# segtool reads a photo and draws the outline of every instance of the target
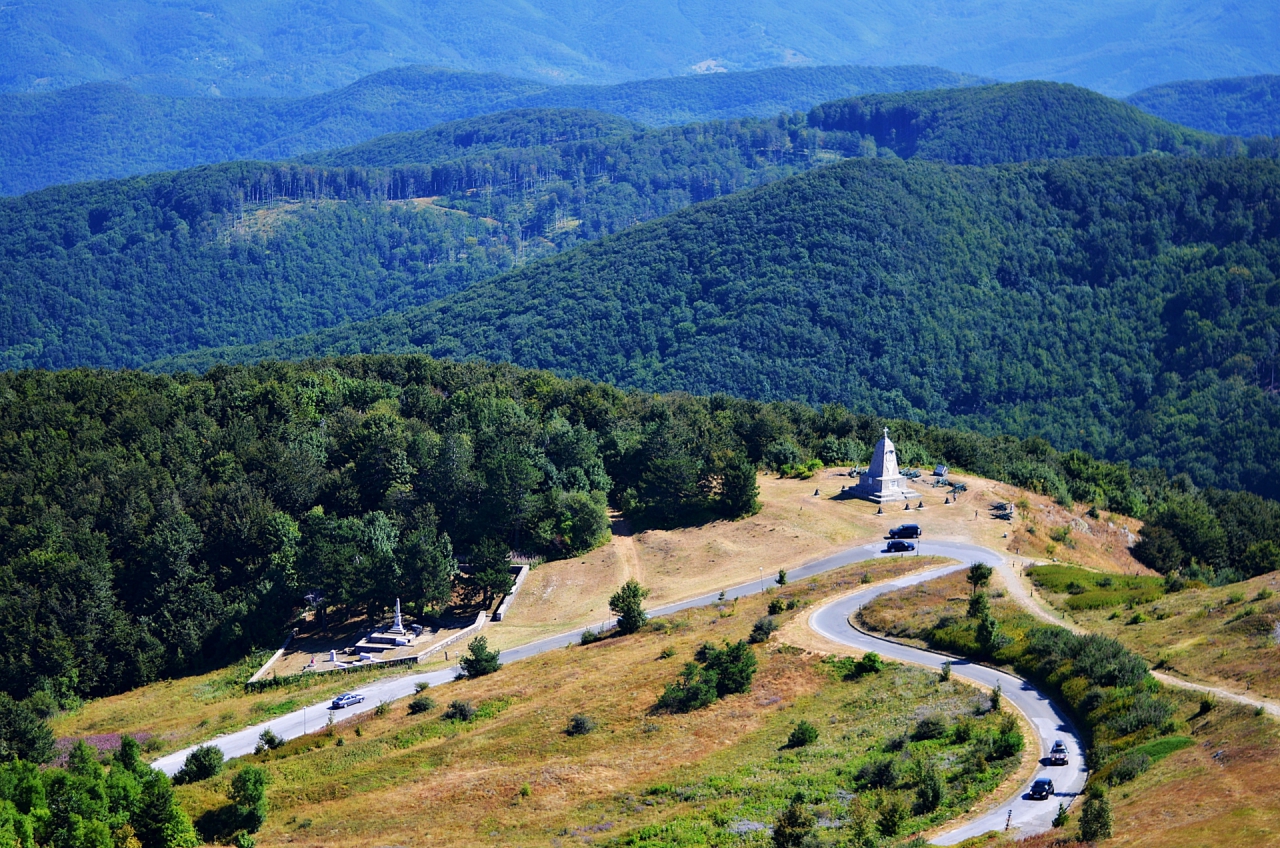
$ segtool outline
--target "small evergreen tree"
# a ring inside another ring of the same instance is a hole
[[[221,773],[224,762],[223,751],[214,745],[205,745],[196,748],[186,758],[183,766],[174,777],[174,782],[180,784],[191,783],[207,779]]]
[[[945,793],[945,783],[941,775],[931,762],[922,767],[918,784],[916,790],[915,811],[919,814],[927,814],[937,809],[942,803]]]
[[[267,772],[258,766],[246,765],[233,778],[228,796],[235,806],[240,825],[246,831],[253,833],[260,829],[266,818],[268,807],[265,791],[269,778]]]
[[[1112,837],[1112,813],[1109,799],[1099,788],[1091,788],[1089,796],[1085,801],[1081,810],[1080,825],[1080,836],[1083,841],[1095,842]]]
[[[968,604],[967,617],[981,621],[985,619],[991,615],[988,595],[984,592],[977,592],[972,594]]]
[[[501,666],[499,659],[499,652],[495,650],[489,650],[486,636],[481,635],[473,639],[468,645],[468,656],[463,657],[460,661],[463,676],[473,678],[496,672]]]
[[[805,747],[814,743],[818,740],[818,731],[816,727],[806,720],[802,719],[792,730],[790,734],[785,747],[793,749],[798,748]]]
[[[609,602],[610,609],[618,616],[618,628],[621,633],[628,635],[636,632],[647,622],[647,616],[642,607],[643,600],[649,596],[649,590],[644,588],[635,580],[630,579],[614,593]]]
[[[979,587],[987,586],[993,573],[992,567],[980,562],[975,562],[969,568],[966,574],[966,579],[970,584],[972,588],[972,593],[976,593]]]
[[[787,808],[778,816],[773,830],[772,841],[775,848],[802,848],[816,825],[816,817],[808,810],[802,793],[796,793]]]

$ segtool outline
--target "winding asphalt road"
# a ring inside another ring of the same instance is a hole
[[[991,830],[1004,830],[1007,820],[1025,835],[1049,829],[1059,801],[1067,803],[1083,789],[1086,775],[1082,762],[1080,739],[1064,715],[1025,681],[1001,671],[953,659],[952,674],[991,688],[999,683],[1007,701],[1023,713],[1035,728],[1043,757],[1055,739],[1064,739],[1072,752],[1070,767],[1042,767],[1037,773],[1053,778],[1058,795],[1045,803],[1028,800],[1021,789],[1018,796],[979,818],[933,838],[934,844],[949,845]],[[860,650],[874,650],[888,659],[937,668],[950,657],[900,644],[856,630],[849,624],[850,616],[878,595],[952,573],[979,559],[997,568],[1010,586],[1018,582],[1003,557],[990,549],[956,542],[922,542],[917,553],[952,558],[962,563],[879,583],[821,607],[810,615],[810,627],[828,638]],[[331,713],[338,719],[374,710],[378,704],[412,696],[421,682],[434,687],[453,681],[461,670],[456,666],[441,670],[377,681],[351,690],[365,697],[365,702],[335,712],[326,701],[209,741],[230,758],[252,753],[262,732],[269,728],[280,738],[291,739],[323,728]],[[802,579],[883,555],[881,542],[854,547],[787,572],[790,580]],[[501,652],[505,664],[578,643],[586,627]],[[719,602],[719,593],[711,593],[647,611],[652,618]],[[774,575],[724,590],[726,600],[762,593]],[[170,775],[177,772],[194,746],[157,759],[152,765]],[[595,627],[612,625],[613,619]]]

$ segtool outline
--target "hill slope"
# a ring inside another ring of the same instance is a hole
[[[914,157],[963,164],[991,164],[1001,162],[1086,156],[1136,155],[1147,152],[1181,153],[1208,149],[1214,142],[1213,137],[1145,114],[1140,109],[1075,86],[1043,82],[978,87],[961,92],[942,91],[870,95],[822,105],[811,110],[810,124],[823,129],[858,133],[874,138],[878,146],[889,148],[902,158]]]
[[[1217,133],[1246,137],[1258,135],[1280,136],[1280,75],[1263,75],[1249,77],[1171,82],[1146,88],[1128,97],[1126,101],[1154,115],[1186,126]]]
[[[893,155],[868,134],[812,127],[803,116],[644,130],[600,113],[566,110],[523,110],[457,122],[307,158],[312,164],[233,163],[119,182],[55,188],[0,202],[0,292],[12,309],[0,319],[0,364],[21,366],[136,365],[192,349],[285,337],[420,305],[512,267],[699,202],[851,156]],[[974,152],[954,143],[933,149],[966,162],[978,156],[1015,159],[1036,151],[1021,128],[1035,126],[1045,155],[1068,154],[1071,137],[1079,149],[1118,155],[1149,150],[1147,140],[1178,136],[1212,151],[1218,143],[1143,115],[1146,135],[1118,132],[1113,101],[1066,86],[1036,83],[954,91],[950,108],[937,92],[921,96],[931,110],[912,125],[928,138],[990,109],[995,132],[981,134]]]
[[[92,84],[45,94],[0,95],[0,194],[16,194],[54,184],[125,176],[244,158],[274,159],[356,143],[387,133],[422,129],[438,123],[514,108],[591,108],[656,126],[722,118],[765,117],[809,108],[823,101],[860,93],[949,87],[983,82],[978,77],[925,67],[848,67],[778,68],[746,73],[702,75],[597,86],[558,86],[497,75],[408,66],[376,73],[338,90],[300,99],[171,97],[139,93],[119,83]]]
[[[420,350],[442,356],[479,356],[607,380],[628,386],[844,403],[854,409],[1049,438],[1055,444],[1189,473],[1194,480],[1275,494],[1280,488],[1269,471],[1280,459],[1280,163],[1143,157],[980,168],[858,159],[693,208],[479,285],[418,310],[290,341],[181,359],[170,365],[204,365],[219,359],[296,358],[331,352]]]
[[[286,95],[329,89],[375,71],[407,63],[424,63],[565,82],[604,83],[718,69],[745,70],[789,64],[933,64],[1005,79],[1046,78],[1073,82],[1115,95],[1164,81],[1269,72],[1280,65],[1280,12],[1272,2],[1253,0],[1207,7],[1191,0],[1086,0],[1065,7],[978,0],[960,6],[938,0],[876,4],[821,0],[745,0],[732,4],[667,0],[608,0],[587,5],[559,0],[533,0],[518,4],[487,0],[447,6],[403,0],[363,4],[319,4],[297,0],[211,0],[199,3],[173,3],[162,0],[117,0],[109,4],[64,0],[58,3],[11,4],[0,9],[0,90],[22,91],[94,81],[122,81],[159,93]]]

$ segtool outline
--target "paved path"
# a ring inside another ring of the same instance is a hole
[[[1083,789],[1088,774],[1083,764],[1083,743],[1067,716],[1028,683],[1006,672],[884,639],[854,628],[849,621],[856,611],[880,595],[966,569],[970,562],[981,560],[999,569],[1008,569],[1003,557],[993,551],[968,544],[924,542],[919,546],[922,554],[944,556],[961,560],[961,564],[938,568],[873,585],[823,606],[809,616],[810,627],[827,638],[863,651],[875,651],[887,659],[940,669],[944,661],[952,660],[952,675],[992,688],[1000,684],[1005,699],[1027,717],[1037,736],[1027,742],[1032,753],[1039,749],[1042,764],[1034,776],[1053,779],[1057,795],[1047,801],[1032,801],[1024,794],[1029,784],[1019,788],[1018,794],[980,817],[932,838],[935,844],[951,845],[992,830],[1003,831],[1007,823],[1024,836],[1049,830],[1060,802],[1068,805]],[[1053,741],[1063,739],[1071,752],[1069,767],[1044,766]],[[1014,582],[1012,573],[1005,573],[1006,582]]]
[[[957,559],[962,563],[875,585],[823,607],[811,615],[811,625],[825,636],[863,650],[874,650],[891,659],[938,668],[949,657],[896,643],[857,631],[848,624],[848,618],[859,607],[880,594],[948,574],[980,559],[997,568],[1010,585],[1019,582],[1004,558],[992,550],[959,542],[923,542],[918,546],[920,555],[934,555]],[[363,703],[337,711],[330,710],[328,700],[277,718],[206,742],[220,748],[228,759],[252,753],[263,730],[268,728],[285,740],[324,728],[330,712],[340,719],[374,710],[379,703],[396,701],[413,695],[419,682],[437,687],[455,679],[460,669],[455,666],[442,670],[375,681],[351,690],[367,699]],[[993,687],[998,681],[1008,701],[1025,714],[1037,731],[1042,755],[1046,756],[1053,739],[1065,739],[1072,752],[1073,767],[1040,770],[1054,778],[1060,801],[1066,802],[1082,789],[1086,775],[1081,764],[1081,742],[1063,715],[1028,684],[1008,673],[953,659],[953,675]],[[1053,802],[1033,802],[1018,796],[991,813],[935,838],[934,843],[948,845],[990,830],[1003,830],[1008,810],[1013,810],[1012,825],[1027,834],[1048,829],[1058,804]],[[882,555],[882,541],[855,547],[788,571],[789,580],[799,580]],[[585,628],[579,629],[503,651],[500,657],[505,664],[578,643]],[[647,611],[652,618],[717,603],[720,593],[711,593]],[[773,584],[775,574],[762,575],[756,580],[724,590],[726,600],[758,594]],[[152,765],[170,775],[177,772],[194,746],[157,759]],[[612,619],[592,627],[612,626]]]
[[[321,729],[332,712],[336,720],[371,711],[380,703],[402,699],[414,695],[419,682],[435,687],[453,681],[460,671],[458,665],[446,669],[374,681],[350,690],[365,697],[365,702],[342,710],[330,711],[328,701],[320,702],[277,718],[206,742],[220,748],[228,759],[252,753],[263,730],[270,728],[277,736],[287,740]],[[584,630],[613,626],[615,618],[503,651],[500,659],[505,664],[578,643]],[[859,546],[788,571],[789,580],[796,580],[822,573],[879,555],[882,545],[878,543]],[[718,591],[647,611],[652,618],[716,603],[720,597]],[[725,590],[725,600],[757,594],[774,584],[775,574],[763,574],[756,580]],[[157,759],[152,765],[170,775],[176,774],[195,745]]]

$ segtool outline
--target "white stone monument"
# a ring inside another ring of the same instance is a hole
[[[879,504],[902,501],[920,497],[919,493],[908,487],[908,479],[900,475],[895,446],[889,438],[887,427],[884,436],[876,445],[868,469],[860,475],[858,484],[853,489],[854,496],[870,500]]]

